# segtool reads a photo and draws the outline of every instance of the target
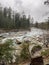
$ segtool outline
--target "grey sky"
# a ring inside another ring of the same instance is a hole
[[[43,3],[45,0],[0,0],[0,3],[2,3],[2,5],[4,5],[4,6],[11,6],[11,7],[13,10],[18,10],[19,12],[25,11],[25,13],[29,15],[30,14],[34,19],[36,21],[37,20],[37,21],[41,21],[43,20],[49,16],[49,14],[47,15],[48,12],[49,12],[49,7],[44,5],[44,3]],[[45,16],[46,14],[47,16]],[[47,13],[46,13],[47,12]]]

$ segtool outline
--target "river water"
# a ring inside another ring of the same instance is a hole
[[[47,33],[47,31],[45,30],[40,29],[36,28],[33,28],[32,26],[31,31],[24,31],[14,32],[2,33],[1,32],[0,36],[6,37],[2,40],[4,41],[8,39],[15,39],[15,38],[19,40],[20,41],[21,41],[25,38],[34,37],[38,37],[42,35]]]

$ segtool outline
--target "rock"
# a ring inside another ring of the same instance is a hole
[[[49,64],[45,64],[48,65],[49,65]]]
[[[20,41],[16,39],[16,43],[19,44],[23,43],[21,42]]]
[[[43,58],[41,55],[40,57],[32,58],[31,61],[30,65],[44,65]]]

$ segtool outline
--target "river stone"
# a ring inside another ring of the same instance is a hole
[[[44,65],[43,58],[41,55],[40,57],[32,58],[31,61],[30,65]]]

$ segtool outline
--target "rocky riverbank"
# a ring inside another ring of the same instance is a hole
[[[48,33],[47,35],[48,32],[44,30],[36,29],[32,28],[31,31],[23,31],[15,32],[1,33],[0,36],[0,42],[1,44],[5,42],[7,42],[5,41],[9,39],[13,40],[14,48],[16,48],[15,54],[16,52],[17,56],[18,54],[19,56],[22,49],[22,45],[23,43],[26,44],[24,43],[28,44],[29,42],[29,51],[32,58],[36,57],[41,55],[41,51],[45,51],[46,47],[44,45],[45,40],[44,42],[45,39],[46,41],[45,35],[47,37],[48,36],[49,38],[48,34],[49,35]],[[42,50],[37,49],[40,48],[41,48],[42,46]],[[35,46],[35,50],[32,51],[32,48],[33,50]],[[32,52],[36,54],[32,55]],[[28,65],[28,63],[26,63],[26,65]],[[48,48],[49,48],[49,47],[48,46]],[[22,63],[22,65],[23,65],[23,64]],[[24,65],[25,65],[25,64],[24,64]]]

